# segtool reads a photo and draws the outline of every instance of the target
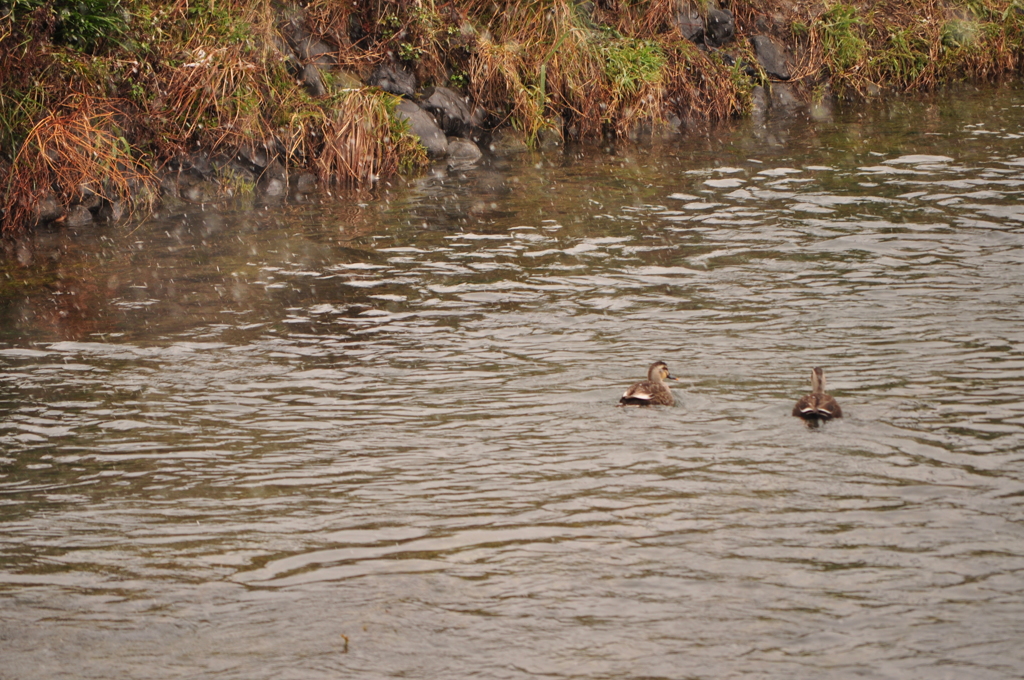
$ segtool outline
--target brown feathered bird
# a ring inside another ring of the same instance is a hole
[[[817,424],[824,421],[842,417],[842,411],[836,400],[831,396],[825,393],[825,379],[823,369],[819,367],[812,368],[811,379],[812,389],[810,394],[804,396],[798,401],[792,411],[792,415],[804,419],[810,424]]]
[[[664,361],[658,361],[651,364],[648,370],[648,380],[636,383],[627,389],[620,400],[619,405],[659,405],[672,406],[676,402],[669,388],[665,383],[665,379],[679,381],[670,372]]]

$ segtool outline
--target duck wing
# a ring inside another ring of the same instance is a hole
[[[842,418],[842,411],[835,399],[829,395],[810,394],[801,398],[794,407],[791,415],[804,418],[818,418],[823,419]]]
[[[646,381],[635,384],[626,390],[620,400],[620,405],[650,405],[654,404],[665,405],[671,405],[674,401],[668,389],[661,385]]]
[[[819,399],[818,406],[818,411],[823,417],[836,418],[842,418],[842,411],[836,400],[831,395],[823,395],[823,397]]]
[[[628,388],[623,394],[622,399],[632,399],[649,400],[653,398],[654,393],[653,384],[647,381],[643,381],[635,384]]]

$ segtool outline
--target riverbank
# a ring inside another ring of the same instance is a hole
[[[746,115],[788,114],[810,103],[931,87],[950,81],[992,79],[1019,72],[1024,48],[1024,11],[1016,3],[999,0],[966,3],[910,2],[839,4],[788,2],[730,2],[717,7],[672,0],[641,2],[433,2],[330,2],[308,7],[271,2],[92,0],[82,3],[17,0],[0,12],[0,173],[6,177],[0,205],[3,234],[52,223],[83,227],[95,221],[114,221],[162,202],[206,203],[243,194],[281,199],[340,188],[361,189],[398,172],[411,172],[433,160],[455,166],[476,163],[482,154],[514,153],[532,146],[650,134],[688,134],[709,122]]]

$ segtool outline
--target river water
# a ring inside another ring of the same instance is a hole
[[[0,312],[0,678],[267,678],[1015,678],[1024,671],[1024,90],[1007,86],[871,105],[763,125],[754,120],[660,145],[522,155],[473,169],[398,181],[377,197],[242,210],[169,211],[141,224],[43,236],[24,276],[51,280],[9,296]],[[675,408],[616,408],[621,392],[659,358],[677,375]],[[811,430],[789,414],[818,364],[847,417]]]

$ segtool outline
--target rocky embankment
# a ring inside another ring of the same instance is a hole
[[[98,33],[72,41],[50,5],[39,4],[28,14],[8,10],[0,24],[0,66],[8,68],[0,110],[8,132],[0,137],[0,167],[8,178],[0,214],[5,234],[52,223],[77,227],[121,219],[135,207],[175,201],[204,204],[243,194],[262,202],[297,200],[334,187],[368,187],[385,175],[433,162],[464,169],[489,156],[590,139],[634,138],[637,130],[684,135],[693,124],[735,116],[797,115],[809,101],[939,84],[960,78],[990,78],[1018,71],[1024,38],[1024,13],[1013,3],[915,6],[912,2],[858,5],[779,2],[708,5],[672,0],[643,4],[551,2],[551,7],[516,3],[430,2],[309,6],[202,6],[171,2],[162,9],[161,39],[144,45],[143,38],[156,29],[129,12],[141,9],[128,1],[120,10],[118,41]],[[75,68],[94,79],[63,93],[68,65],[78,58]]]

